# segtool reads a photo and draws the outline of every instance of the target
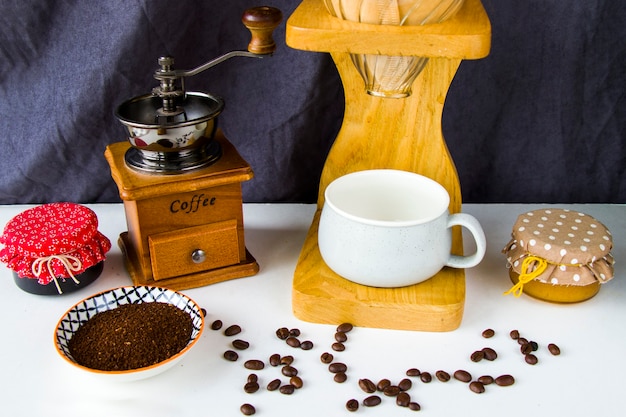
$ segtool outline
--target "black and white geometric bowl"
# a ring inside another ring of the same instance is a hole
[[[58,322],[54,335],[55,346],[57,351],[66,362],[79,369],[117,381],[130,381],[148,378],[163,372],[178,363],[200,338],[204,328],[204,318],[200,307],[192,299],[181,293],[166,288],[147,286],[126,286],[112,289],[91,296],[81,301],[69,309]],[[77,363],[73,358],[68,347],[69,341],[80,327],[99,312],[115,309],[121,305],[130,304],[150,303],[153,302],[161,302],[170,304],[189,314],[192,320],[193,329],[190,339],[186,347],[178,353],[165,360],[153,365],[141,368],[121,371],[107,371],[88,368]]]

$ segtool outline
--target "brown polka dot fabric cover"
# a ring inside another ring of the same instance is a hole
[[[522,214],[518,218],[513,227],[511,240],[503,250],[507,258],[507,266],[519,274],[533,271],[522,271],[522,262],[526,257],[533,256],[547,261],[547,269],[534,279],[556,285],[571,285],[584,286],[597,282],[604,283],[613,278],[613,258],[610,252],[612,248],[612,237],[610,231],[600,222],[591,216],[580,212],[563,209],[541,209]],[[528,269],[534,269],[533,265]]]

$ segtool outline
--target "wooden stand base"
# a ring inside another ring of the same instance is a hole
[[[432,278],[419,284],[400,288],[376,288],[356,284],[341,277],[328,268],[322,259],[317,244],[317,232],[321,211],[317,210],[308,234],[294,275],[292,297],[293,311],[298,318],[310,322],[332,324],[349,322],[356,326],[405,330],[432,331],[450,331],[459,327],[463,316],[465,293],[465,275],[464,270],[445,268]]]

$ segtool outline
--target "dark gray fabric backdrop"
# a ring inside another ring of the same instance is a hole
[[[444,134],[460,174],[464,202],[626,202],[626,2],[610,0],[482,0],[492,22],[492,50],[489,57],[476,61],[464,61],[451,87],[444,112]],[[76,0],[4,0],[0,5],[0,204],[39,203],[64,200],[84,203],[120,201],[103,153],[107,144],[124,140],[124,130],[112,115],[117,105],[128,98],[149,92],[156,83],[152,76],[158,55],[174,55],[177,68],[190,68],[234,49],[245,49],[250,36],[239,20],[245,8],[265,4],[279,7],[287,18],[300,1],[130,0],[106,1]],[[329,55],[289,49],[284,43],[284,20],[274,35],[279,48],[271,59],[235,58],[188,80],[187,90],[208,91],[226,99],[226,107],[218,123],[256,173],[255,179],[243,184],[245,202],[314,202],[322,163],[340,125],[344,101],[340,81]]]

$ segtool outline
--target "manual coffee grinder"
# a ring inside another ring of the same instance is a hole
[[[135,285],[156,285],[178,290],[197,287],[256,274],[259,268],[257,262],[245,247],[241,183],[254,177],[252,169],[217,127],[217,118],[224,106],[223,99],[206,93],[185,91],[184,80],[233,57],[248,57],[261,58],[271,55],[277,47],[271,35],[282,19],[282,12],[275,8],[262,6],[246,10],[241,19],[252,35],[247,51],[232,51],[191,70],[175,70],[173,57],[160,57],[154,76],[160,83],[152,93],[130,99],[119,106],[115,114],[128,131],[128,141],[115,143],[108,146],[104,154],[124,205],[128,230],[120,235],[118,243],[125,257],[125,265]]]

